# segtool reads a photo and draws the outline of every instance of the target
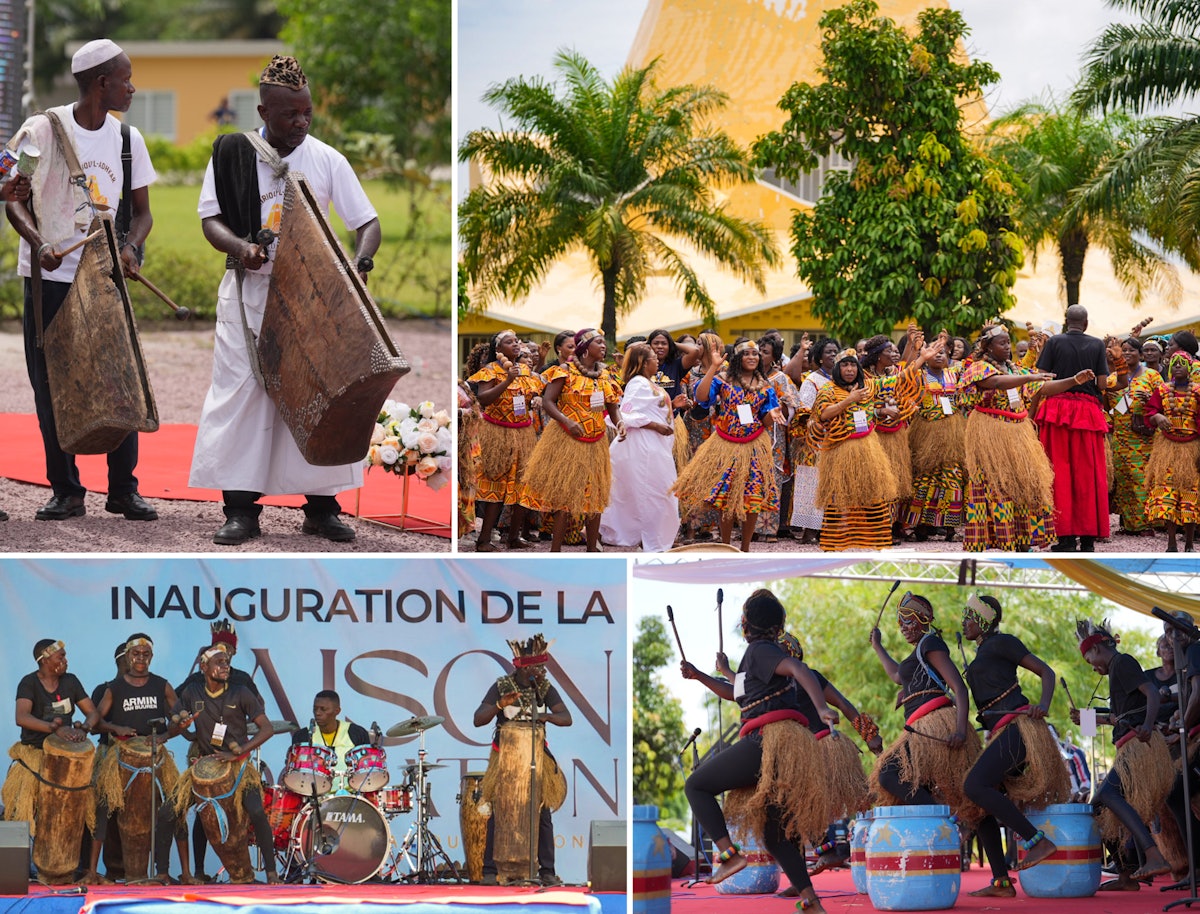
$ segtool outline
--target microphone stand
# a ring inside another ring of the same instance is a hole
[[[1183,675],[1183,654],[1177,637],[1172,639],[1175,659],[1175,672],[1179,693],[1180,720],[1179,727],[1181,754],[1181,770],[1185,827],[1185,844],[1187,851],[1189,893],[1187,897],[1170,902],[1163,907],[1164,912],[1182,905],[1189,907],[1193,904],[1200,903],[1200,899],[1197,895],[1197,878],[1193,850],[1195,837],[1192,826],[1193,814],[1191,808],[1191,763],[1189,756],[1185,715],[1188,703],[1187,680]],[[1186,639],[1189,646],[1200,640],[1200,631],[1193,625],[1183,623],[1155,606],[1151,613],[1171,626],[1175,634]]]
[[[683,888],[690,888],[702,883],[700,867],[702,853],[701,848],[703,837],[702,828],[698,818],[693,813],[692,834],[694,852],[693,854],[694,878],[690,881],[684,881]],[[693,773],[700,764],[698,749],[698,733],[694,733],[689,741],[692,752]],[[687,748],[680,752],[680,757]]]
[[[158,773],[159,763],[156,757],[156,739],[158,722],[152,720],[150,730],[150,772],[151,782],[150,787],[151,799],[150,844],[147,874],[152,878],[155,874],[156,822],[158,810],[157,796],[158,786]]]

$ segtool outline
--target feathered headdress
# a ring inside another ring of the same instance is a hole
[[[542,633],[537,633],[527,640],[509,639],[507,642],[513,654],[513,664],[517,669],[545,664],[550,658],[549,650],[554,641],[547,642]]]
[[[1098,644],[1106,644],[1114,648],[1119,642],[1119,637],[1113,635],[1109,630],[1109,624],[1107,619],[1097,624],[1088,618],[1076,621],[1076,636],[1078,640],[1081,655],[1086,655],[1088,651]]]
[[[228,620],[223,619],[212,622],[210,627],[212,634],[211,643],[215,645],[219,643],[224,644],[236,649],[238,639],[233,624]]]

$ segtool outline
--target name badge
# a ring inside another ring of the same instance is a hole
[[[1017,408],[1021,406],[1022,400],[1019,388],[1009,388],[1007,391],[1008,400],[1010,407]]]
[[[748,426],[753,424],[754,418],[753,413],[749,404],[743,403],[738,405],[737,410],[738,422],[744,426]]]
[[[515,415],[520,417],[526,415],[527,407],[524,395],[519,394],[513,396],[512,401],[513,410]]]
[[[865,432],[868,428],[868,420],[866,410],[859,409],[852,412],[852,420],[855,426],[856,432]]]
[[[1129,410],[1129,396],[1126,392],[1118,401],[1116,405],[1116,411],[1120,414],[1126,414]]]
[[[212,734],[210,742],[215,746],[219,747],[223,746],[227,730],[227,725],[223,722],[215,724]]]
[[[745,682],[746,674],[741,672],[735,674],[734,681],[734,696],[735,700],[745,696]]]
[[[948,416],[953,413],[953,405],[949,397],[945,396],[939,396],[938,399],[943,414]]]
[[[604,407],[604,395],[602,390],[597,389],[590,394],[589,404],[592,411],[601,411]]]
[[[50,707],[53,712],[57,716],[66,716],[71,714],[73,709],[71,699],[67,698],[53,702]]]

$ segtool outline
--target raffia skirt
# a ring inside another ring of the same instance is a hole
[[[521,479],[537,442],[537,437],[532,425],[518,428],[497,425],[485,419],[478,424],[477,432],[480,448],[477,479],[477,501],[507,504],[515,504],[520,490]]]
[[[571,436],[556,422],[550,422],[547,426],[531,455],[520,490],[519,503],[532,510],[546,513],[562,511],[585,515],[600,514],[608,505],[612,478],[608,442],[604,435],[594,442],[584,442]]]

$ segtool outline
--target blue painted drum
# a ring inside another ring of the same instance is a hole
[[[658,807],[647,805],[634,805],[633,810],[633,828],[631,854],[633,871],[633,914],[670,914],[671,865],[671,852],[668,840],[657,824]]]
[[[742,854],[748,859],[748,864],[744,869],[719,883],[716,888],[718,893],[729,895],[772,894],[779,889],[781,872],[773,857],[764,849],[759,846],[755,837],[733,829],[730,836],[734,843],[738,845]]]
[[[950,820],[950,808],[944,805],[878,807],[874,809],[866,847],[867,892],[873,907],[884,911],[922,911],[946,909],[953,906],[959,893],[961,877],[960,837],[957,827]]]
[[[1091,897],[1097,890],[1101,881],[1101,842],[1092,806],[1088,804],[1059,804],[1026,812],[1030,822],[1057,846],[1057,851],[1033,868],[1021,872],[1019,878],[1021,888],[1031,897],[1052,898]],[[1025,855],[1023,849],[1019,855],[1022,860]]]
[[[858,894],[867,894],[866,850],[869,831],[873,818],[873,810],[857,815],[853,823],[850,845],[850,866],[852,878],[855,889]]]

